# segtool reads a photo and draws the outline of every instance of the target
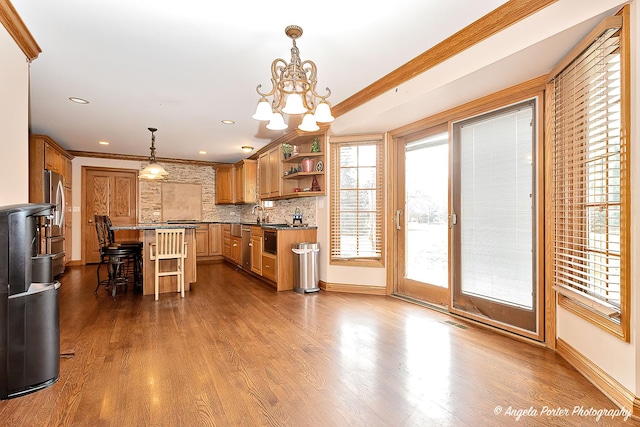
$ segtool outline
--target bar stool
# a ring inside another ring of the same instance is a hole
[[[150,260],[155,260],[155,300],[158,301],[159,289],[159,283],[160,277],[171,276],[175,275],[177,283],[177,292],[179,292],[184,299],[184,270],[186,254],[185,229],[180,229],[156,229],[155,243],[150,243]],[[175,269],[161,271],[160,266],[161,262],[167,260],[175,260]]]
[[[104,285],[107,289],[111,287],[112,298],[116,296],[117,287],[124,285],[126,290],[128,286],[129,274],[129,261],[136,254],[131,249],[122,247],[109,243],[108,235],[108,231],[102,215],[95,215],[94,219],[98,241],[100,246],[100,262],[97,268],[97,284],[93,294],[97,294],[100,285]],[[100,272],[102,264],[107,265],[108,271],[108,279],[102,280],[100,276]]]
[[[141,292],[142,288],[143,258],[142,250],[144,245],[142,241],[125,241],[115,242],[115,234],[111,227],[112,227],[112,223],[108,215],[103,215],[103,219],[107,233],[107,238],[109,246],[116,246],[130,251],[132,258],[128,260],[133,262],[133,274],[134,284],[137,290]]]

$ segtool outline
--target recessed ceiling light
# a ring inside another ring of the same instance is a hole
[[[202,150],[201,149],[198,153],[202,155],[208,154],[207,153],[207,151]]]
[[[111,144],[107,141],[99,141],[98,143],[101,145],[106,145],[104,146]]]
[[[231,120],[222,120],[222,123],[225,124],[230,125],[235,123],[235,121]]]
[[[69,97],[69,100],[75,103],[82,104],[87,104],[90,102],[86,100],[81,98],[75,97]]]

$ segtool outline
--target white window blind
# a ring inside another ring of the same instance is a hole
[[[621,79],[620,28],[609,28],[559,74],[554,78],[554,135],[552,161],[553,174],[554,242],[553,276],[555,285],[571,289],[602,301],[620,311],[621,303],[621,258],[623,253],[621,245],[621,218],[625,209],[622,193],[626,184],[621,178],[621,172],[628,167],[621,132]]]
[[[345,142],[340,138],[331,139],[331,222],[330,241],[331,261],[352,261],[381,260],[383,240],[383,184],[382,139],[370,139]]]
[[[534,136],[533,125],[535,104],[532,100],[466,121],[454,126],[459,127],[460,165],[460,223],[461,245],[460,253],[461,273],[461,289],[463,293],[483,297],[505,304],[532,309],[535,301],[533,267],[533,238],[534,234],[533,215],[533,152]]]

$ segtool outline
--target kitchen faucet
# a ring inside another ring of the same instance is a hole
[[[252,207],[251,214],[254,215],[257,213],[255,212],[261,210],[262,214],[262,219],[259,214],[257,220],[258,223],[265,222],[265,210],[263,206],[259,204],[257,204]]]

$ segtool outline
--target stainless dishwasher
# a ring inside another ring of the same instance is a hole
[[[241,248],[242,256],[242,268],[247,271],[251,271],[251,245],[250,247],[251,239],[251,228],[248,226],[242,226],[241,231],[241,240],[242,244]]]

